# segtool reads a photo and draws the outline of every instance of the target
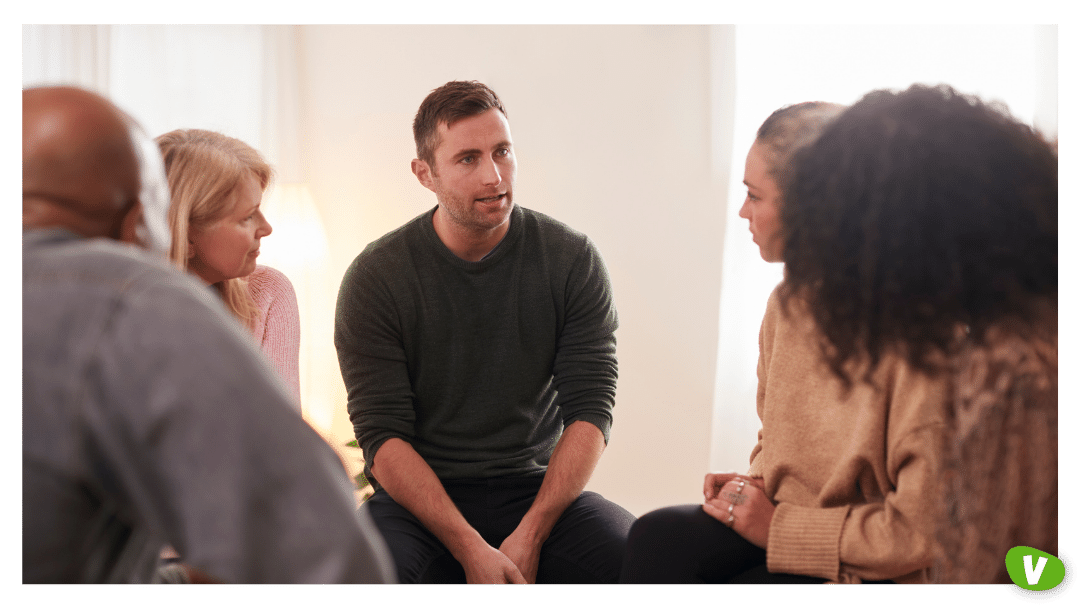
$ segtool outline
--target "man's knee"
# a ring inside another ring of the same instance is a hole
[[[408,583],[464,582],[464,571],[440,541],[429,532],[418,519],[384,492],[377,492],[359,508],[368,512],[387,545],[393,558],[400,582]]]
[[[608,583],[617,582],[626,546],[627,535],[635,519],[633,515],[618,505],[593,492],[585,492],[566,510],[545,545],[544,555],[549,558],[545,566],[552,572],[538,573],[538,580],[543,577],[551,582],[573,582]]]
[[[604,544],[615,547],[620,553],[625,546],[627,537],[636,518],[622,507],[593,492],[583,492],[564,514],[568,526],[578,538],[587,538],[590,542]]]

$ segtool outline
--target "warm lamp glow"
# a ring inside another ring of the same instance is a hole
[[[301,324],[300,372],[301,400],[304,418],[325,436],[330,436],[336,407],[333,398],[333,385],[340,381],[336,356],[332,341],[334,305],[338,285],[329,272],[329,247],[324,225],[307,185],[302,183],[286,183],[275,186],[264,201],[264,213],[274,230],[261,243],[260,263],[278,269],[290,279],[296,291]]]
[[[290,275],[292,270],[302,271],[327,259],[329,254],[328,242],[323,222],[306,184],[290,183],[273,187],[264,204],[264,212],[274,230],[261,246],[262,262]]]

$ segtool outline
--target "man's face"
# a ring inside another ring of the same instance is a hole
[[[514,181],[516,176],[516,164],[508,121],[498,109],[492,108],[478,115],[459,120],[450,127],[443,123],[438,126],[439,144],[435,151],[435,165],[426,176],[420,176],[421,183],[436,193],[441,210],[457,229],[473,235],[485,235],[506,226],[513,206],[512,198]]]

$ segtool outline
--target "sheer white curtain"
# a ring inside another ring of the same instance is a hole
[[[763,263],[747,232],[747,222],[736,215],[746,194],[742,184],[744,160],[758,126],[775,108],[812,99],[851,104],[871,89],[902,89],[914,83],[949,84],[961,91],[1007,104],[1013,115],[1052,136],[1057,136],[1057,27],[1028,25],[973,26],[741,25],[736,27],[736,76],[734,146],[725,236],[711,464],[713,470],[745,470],[760,424],[756,414],[756,373],[758,328],[769,293],[782,277],[782,264]]]
[[[134,116],[153,136],[178,128],[206,128],[238,138],[261,151],[276,170],[276,180],[263,205],[275,232],[263,244],[260,262],[277,268],[287,275],[296,287],[301,316],[301,394],[307,420],[324,433],[329,430],[333,413],[327,376],[311,373],[316,366],[336,365],[332,343],[333,290],[328,268],[328,249],[321,219],[304,182],[299,150],[299,107],[296,26],[226,25],[23,25],[23,86],[66,84],[84,87],[105,95]]]
[[[154,135],[174,129],[195,126],[219,131],[238,138],[261,150],[265,150],[264,122],[266,118],[266,78],[262,59],[264,52],[264,26],[226,25],[212,26],[125,25],[23,25],[23,85],[70,84],[92,89],[108,97],[137,118]]]

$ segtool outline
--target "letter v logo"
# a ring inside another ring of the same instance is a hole
[[[1040,556],[1036,567],[1032,568],[1032,561],[1033,555],[1024,555],[1023,558],[1025,573],[1028,585],[1031,586],[1037,585],[1048,560],[1048,558],[1044,556]]]

